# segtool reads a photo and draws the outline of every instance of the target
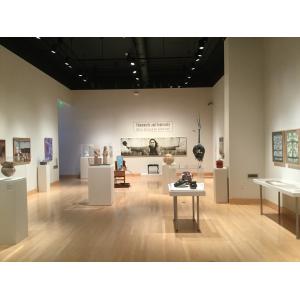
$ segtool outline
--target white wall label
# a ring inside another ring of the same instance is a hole
[[[134,122],[134,131],[139,132],[172,132],[173,130],[173,122],[165,121],[161,121],[163,122]]]

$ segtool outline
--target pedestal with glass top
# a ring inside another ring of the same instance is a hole
[[[173,182],[168,185],[169,193],[169,195],[173,197],[174,220],[175,230],[177,233],[178,231],[178,212],[177,201],[177,197],[186,196],[191,196],[192,198],[192,205],[193,219],[192,217],[193,222],[196,222],[197,226],[197,231],[200,232],[199,213],[199,197],[201,196],[205,196],[205,188],[204,183],[201,183],[197,182],[197,188],[192,190],[189,186],[185,187],[175,187]],[[195,220],[194,198],[196,197],[197,199],[197,220]]]

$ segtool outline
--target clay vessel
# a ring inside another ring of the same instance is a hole
[[[1,164],[2,166],[1,171],[4,176],[8,177],[12,176],[15,172],[16,171],[14,167],[14,163],[12,162],[8,162],[6,161]]]

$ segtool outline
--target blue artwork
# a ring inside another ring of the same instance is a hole
[[[52,138],[45,138],[44,141],[45,158],[45,161],[52,161],[53,157],[53,153]]]
[[[122,170],[123,168],[123,156],[120,155],[116,157],[117,161],[117,168],[118,170]]]

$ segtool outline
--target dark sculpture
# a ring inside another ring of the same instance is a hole
[[[200,129],[201,131],[200,117],[197,122],[198,122],[198,144],[193,147],[193,153],[196,159],[200,162],[202,162],[204,157],[205,152],[205,148],[201,145],[200,140]]]

